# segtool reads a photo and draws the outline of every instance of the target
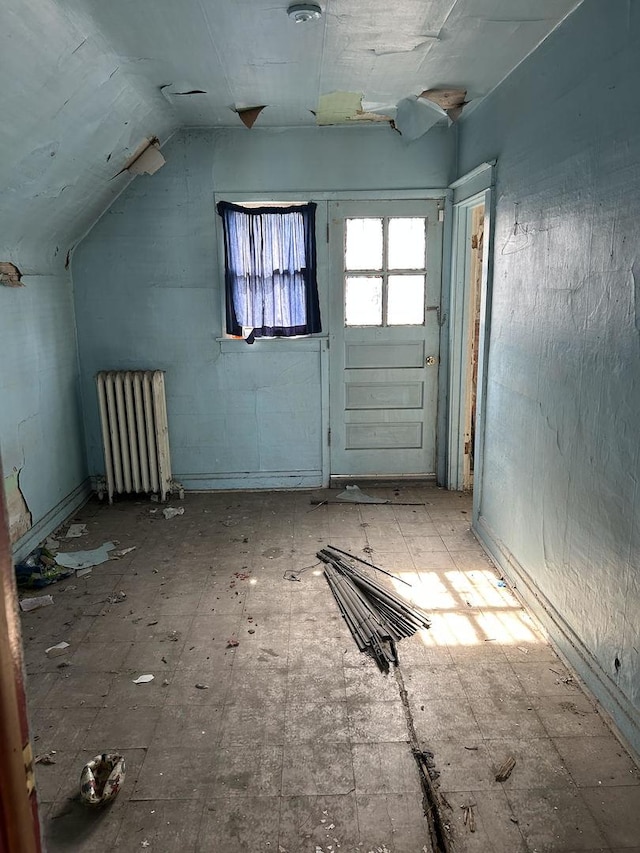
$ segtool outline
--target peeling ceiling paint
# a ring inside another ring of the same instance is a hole
[[[260,128],[315,124],[320,96],[337,92],[358,93],[364,101],[349,121],[390,120],[397,103],[427,90],[445,87],[467,89],[468,108],[491,90],[578,4],[578,0],[386,0],[357,5],[351,0],[324,0],[322,19],[298,26],[287,17],[286,4],[255,0],[220,4],[205,0],[109,0],[3,0],[0,108],[5,119],[0,126],[0,258],[16,263],[26,276],[54,268],[132,178],[126,170],[113,180],[145,139],[158,138],[162,143],[181,126],[234,126],[239,118],[228,105],[269,104],[259,117]],[[135,180],[154,180],[146,174]]]
[[[441,122],[448,122],[448,117],[446,112],[434,102],[413,96],[403,99],[398,103],[395,124],[396,129],[409,141],[417,139],[437,124]]]
[[[363,106],[361,93],[343,92],[334,92],[320,96],[317,110],[313,112],[319,126],[346,124],[357,122],[392,122],[393,116],[386,114],[388,110],[365,109]],[[395,108],[391,108],[391,109],[395,116]]]
[[[252,128],[255,122],[265,108],[265,104],[260,106],[241,108],[236,108],[237,113],[243,123],[248,129]]]

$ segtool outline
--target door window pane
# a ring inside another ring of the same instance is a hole
[[[425,275],[389,275],[388,284],[387,325],[420,325],[424,323],[425,281]]]
[[[382,219],[376,218],[355,218],[346,220],[345,270],[377,270],[382,269],[383,251],[383,228]]]
[[[350,326],[382,326],[382,277],[374,276],[347,276],[345,282],[345,325]]]
[[[422,218],[390,218],[388,224],[388,269],[425,269],[426,263],[426,220]]]

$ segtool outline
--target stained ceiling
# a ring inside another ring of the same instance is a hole
[[[320,0],[322,18],[299,25],[288,17],[286,0],[26,0],[3,0],[0,16],[0,109],[0,259],[34,266],[65,254],[132,176],[127,171],[114,178],[146,139],[164,140],[182,126],[242,126],[239,110],[263,105],[253,128],[313,125],[323,97],[338,92],[362,98],[362,109],[394,116],[397,103],[430,88],[457,87],[467,90],[468,111],[510,73],[581,0]]]

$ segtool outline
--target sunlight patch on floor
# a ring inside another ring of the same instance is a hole
[[[534,644],[542,641],[529,616],[522,608],[513,593],[495,573],[489,570],[444,569],[418,572],[416,580],[416,573],[408,572],[398,575],[412,584],[410,588],[398,580],[394,580],[395,591],[428,614],[432,619],[432,628],[420,632],[423,643],[429,647],[473,645],[489,642],[511,645],[522,643]]]

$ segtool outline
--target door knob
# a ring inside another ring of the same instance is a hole
[[[430,366],[436,364],[437,360],[437,356],[431,355],[430,355],[426,357],[425,361],[426,365]]]

